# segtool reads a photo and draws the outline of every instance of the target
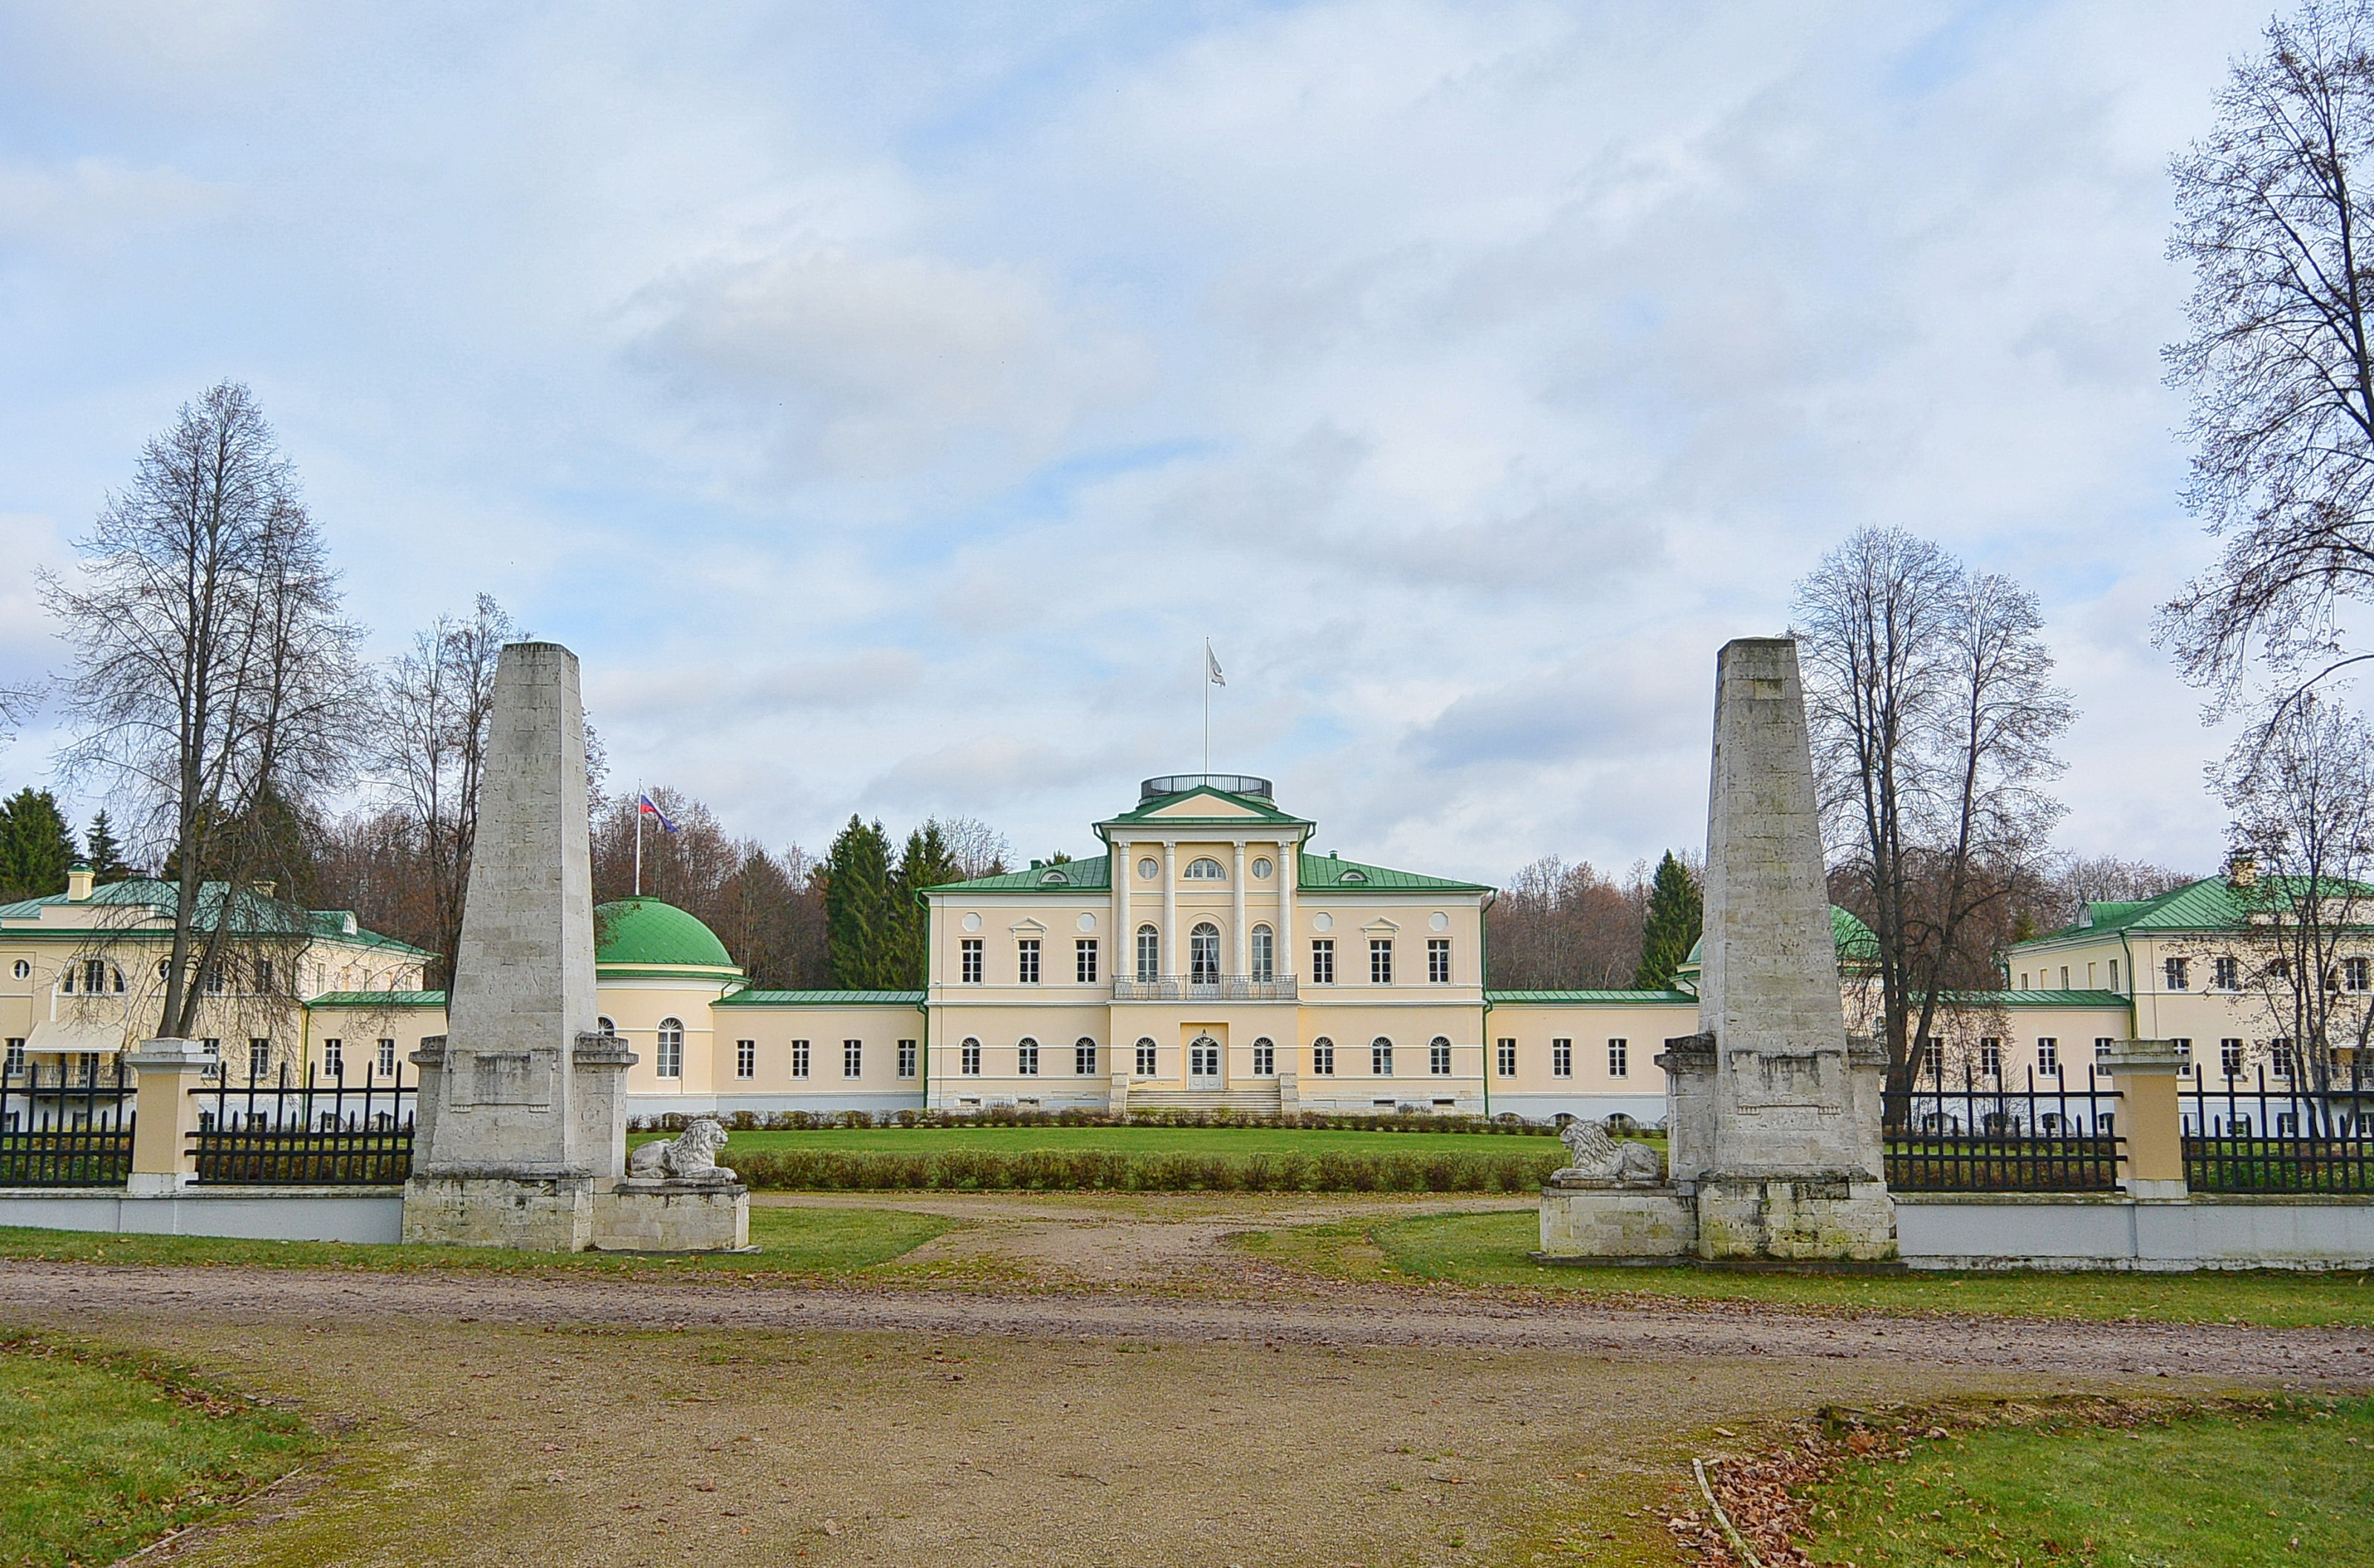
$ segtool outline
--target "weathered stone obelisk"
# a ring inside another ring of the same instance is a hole
[[[634,1060],[622,1041],[598,1033],[583,723],[576,656],[555,643],[506,645],[499,655],[460,948],[449,1001],[447,1036],[427,1040],[412,1059],[422,1070],[412,1176],[406,1187],[403,1230],[405,1241],[578,1250],[595,1244],[595,1193],[614,1187],[624,1167],[623,1071]]]
[[[1731,641],[1719,653],[1698,1035],[1666,1042],[1670,1181],[1697,1199],[1697,1253],[1706,1258],[1886,1260],[1896,1257],[1894,1206],[1886,1190],[1880,1129],[1883,1053],[1846,1034],[1820,838],[1817,802],[1795,642],[1785,638]]]

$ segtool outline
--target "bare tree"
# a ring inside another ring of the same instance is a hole
[[[2215,131],[2171,162],[2179,216],[2169,253],[2192,264],[2196,279],[2188,307],[2192,335],[2165,350],[2170,383],[2191,391],[2192,461],[2186,502],[2227,544],[2218,562],[2164,607],[2159,634],[2192,680],[2217,690],[2221,707],[2239,700],[2254,658],[2264,660],[2288,694],[2370,654],[2348,645],[2342,607],[2374,591],[2374,345],[2366,318],[2374,283],[2374,211],[2365,186],[2374,146],[2374,17],[2365,0],[2307,0],[2296,18],[2269,24],[2264,53],[2238,63],[2219,97]]]
[[[458,949],[464,901],[477,819],[479,788],[492,709],[495,673],[500,647],[524,635],[495,600],[482,592],[465,620],[441,614],[390,668],[382,684],[373,761],[392,790],[429,896],[428,944],[441,955],[441,974],[450,978]]]
[[[1013,852],[1007,837],[978,818],[958,817],[947,819],[929,819],[936,824],[949,851],[963,878],[968,880],[1001,874],[1006,872]]]
[[[147,443],[128,489],[110,497],[81,552],[75,582],[44,573],[42,593],[76,658],[64,702],[74,738],[60,759],[67,777],[97,774],[135,809],[132,815],[173,883],[173,928],[159,1010],[159,1035],[186,1037],[207,994],[250,943],[248,993],[275,997],[296,963],[258,975],[253,966],[276,963],[263,949],[302,947],[311,932],[272,910],[251,891],[286,850],[288,812],[347,778],[368,688],[354,653],[359,631],[342,616],[336,579],[291,470],[246,387],[225,381],[181,410],[172,428]]]
[[[1898,530],[1863,530],[1833,553],[1798,588],[1799,637],[1816,768],[1837,868],[1875,938],[1873,964],[1879,983],[1881,1039],[1888,1053],[1887,1115],[1897,1126],[1909,1107],[1912,1075],[1938,1032],[1940,1012],[1980,974],[1991,974],[1993,952],[1973,941],[2035,878],[2061,809],[2043,787],[2060,769],[2051,745],[2074,718],[2063,694],[2050,685],[2051,663],[2033,596],[2004,577],[1972,573],[1934,544]]]
[[[2374,972],[2368,927],[2374,922],[2374,727],[2327,693],[2287,701],[2237,745],[2213,776],[2232,817],[2228,892],[2242,919],[2232,939],[2201,942],[2213,987],[2244,991],[2265,1031],[2246,1050],[2305,1087],[2329,1088],[2338,1049],[2352,1049],[2361,1059],[2374,1033]]]
[[[1557,857],[1547,855],[1519,870],[1487,909],[1489,985],[1503,989],[1628,989],[1639,964],[1647,896],[1647,866],[1634,867],[1628,883],[1618,884],[1584,861],[1569,866]]]

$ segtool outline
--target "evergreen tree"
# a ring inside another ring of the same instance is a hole
[[[67,871],[80,860],[69,827],[52,792],[27,787],[0,805],[0,898],[12,900],[50,895],[65,891]]]
[[[922,889],[964,880],[954,851],[936,822],[929,822],[910,833],[892,887],[892,925],[897,934],[893,966],[897,987],[911,989],[925,985],[928,955],[928,910],[917,898]]]
[[[1700,935],[1702,924],[1702,893],[1698,879],[1670,850],[1664,854],[1653,876],[1645,922],[1641,962],[1633,980],[1637,989],[1666,989]]]
[[[845,989],[888,989],[898,986],[896,912],[887,837],[879,822],[868,825],[853,815],[833,843],[824,872],[828,941],[834,986]]]
[[[93,872],[95,883],[101,885],[128,880],[137,874],[135,869],[123,860],[122,846],[114,835],[106,812],[102,809],[95,814],[86,835],[87,860]]]

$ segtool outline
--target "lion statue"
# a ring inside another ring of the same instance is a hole
[[[1663,1161],[1656,1150],[1644,1142],[1616,1140],[1599,1121],[1575,1120],[1559,1133],[1572,1164],[1554,1173],[1551,1180],[1611,1181],[1626,1185],[1637,1184],[1656,1185],[1663,1180]]]
[[[733,1182],[736,1173],[715,1163],[715,1153],[730,1138],[721,1121],[713,1116],[700,1116],[691,1120],[683,1132],[675,1139],[646,1143],[633,1150],[628,1162],[628,1176],[639,1179],[668,1178],[708,1182]]]

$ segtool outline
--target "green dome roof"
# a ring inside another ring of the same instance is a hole
[[[647,897],[615,901],[597,907],[597,965],[663,968],[736,968],[729,953],[716,935],[696,917],[665,902]]]

